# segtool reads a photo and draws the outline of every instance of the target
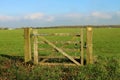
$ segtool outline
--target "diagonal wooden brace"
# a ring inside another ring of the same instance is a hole
[[[45,38],[41,36],[39,36],[43,41],[51,46],[56,50],[69,59],[74,63],[79,66],[80,66],[80,63],[78,62],[73,58],[66,53],[61,49],[59,48],[55,45],[49,41]]]

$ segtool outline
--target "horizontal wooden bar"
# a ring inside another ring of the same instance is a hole
[[[68,63],[39,63],[39,65],[44,66],[76,66],[76,64]],[[81,66],[80,64],[79,66]]]
[[[65,45],[69,44],[67,45],[72,44],[78,44],[76,43],[80,44],[82,42],[78,41],[53,41],[55,42],[51,41],[53,44],[67,44]],[[44,41],[39,41],[38,44],[45,44]]]
[[[49,60],[49,58],[53,59],[57,58],[62,59],[67,58],[63,56],[39,56],[39,58],[48,58]],[[75,59],[79,59],[79,57],[74,56],[70,56],[73,57]]]
[[[80,52],[80,50],[75,48],[74,49],[66,48],[61,48],[62,50],[67,51],[76,52]],[[38,48],[39,51],[57,51],[53,48],[54,49],[50,48]]]
[[[37,35],[32,34],[32,36],[75,36],[80,37],[80,34],[75,33],[77,34],[73,33],[74,34],[68,33],[55,33],[51,34],[35,34]]]
[[[55,45],[49,41],[45,38],[41,36],[40,38],[46,43],[53,47],[55,50],[59,52],[63,55],[69,59],[77,65],[79,66],[81,64],[75,60],[65,52],[61,49],[59,48]]]

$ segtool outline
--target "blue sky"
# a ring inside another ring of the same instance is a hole
[[[120,24],[120,0],[0,0],[0,27],[22,27],[31,26],[35,27],[38,26],[42,27],[46,26],[50,26],[69,25],[92,25],[115,24]]]

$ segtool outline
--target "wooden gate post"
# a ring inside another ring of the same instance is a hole
[[[31,29],[29,28],[24,28],[24,45],[25,43],[24,50],[24,58],[25,62],[29,62],[31,59],[31,48],[30,35]]]
[[[83,35],[83,28],[81,28],[81,33],[80,31],[81,38],[80,36],[81,42],[81,49],[80,47],[81,52],[80,52],[81,54],[80,57],[81,55],[80,62],[82,66],[84,63],[84,51],[83,44],[84,46]]]
[[[92,40],[92,36],[93,30],[92,32],[92,27],[87,27],[87,42],[86,40],[87,46],[87,52],[86,50],[87,54],[87,64],[89,64],[93,63],[93,55],[92,54],[93,50],[92,47],[93,49]]]
[[[38,38],[37,34],[38,34],[37,30],[33,30],[33,35],[34,35],[33,39],[34,37],[33,41],[34,40],[33,45],[34,49],[33,47],[34,51],[34,64],[38,64]]]

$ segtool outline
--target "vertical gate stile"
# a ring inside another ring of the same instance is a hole
[[[71,56],[69,55],[60,48],[56,46],[56,45],[45,38],[42,34],[38,34],[38,30],[36,29],[33,30],[33,34],[32,36],[33,40],[32,44],[33,42],[33,52],[34,64],[38,64],[39,63],[38,52],[38,37],[44,42],[49,45],[58,52],[60,53],[71,61],[75,64],[79,66],[82,65],[84,65],[84,31],[83,33],[84,28],[82,27],[80,30],[80,40],[79,45],[80,43],[80,49],[79,47],[80,51],[80,60],[79,62]],[[90,26],[86,28],[86,33],[87,31],[86,38],[86,44],[87,42],[86,47],[86,60],[87,64],[92,64],[93,62],[93,57],[92,53],[93,51],[92,36],[93,32],[92,27],[90,27]],[[30,28],[25,28],[24,31],[24,40],[25,44],[24,48],[25,48],[24,56],[25,62],[27,62],[31,61],[31,33],[32,29]],[[42,60],[40,64],[46,61],[47,60],[49,59],[47,58]],[[48,64],[50,64],[49,62]],[[52,64],[54,64],[53,62]],[[63,36],[63,33],[62,34]]]
[[[24,28],[24,58],[25,62],[27,62],[31,61],[31,46],[30,37],[31,29],[29,28]]]
[[[80,62],[81,60],[81,65],[85,64],[84,63],[84,54],[83,43],[84,45],[83,38],[83,28],[81,28],[81,33],[80,31],[81,35],[80,33],[81,37],[80,35],[81,43],[81,48],[80,46],[81,50],[80,48],[81,52],[81,58]]]
[[[37,30],[33,30],[33,37],[34,35],[33,39],[34,37],[33,41],[34,40],[33,44],[34,56],[34,64],[38,64],[38,38],[37,34],[38,34]]]
[[[93,63],[93,59],[92,54],[93,50],[92,49],[93,45],[92,44],[92,27],[87,27],[87,64],[89,64]]]

